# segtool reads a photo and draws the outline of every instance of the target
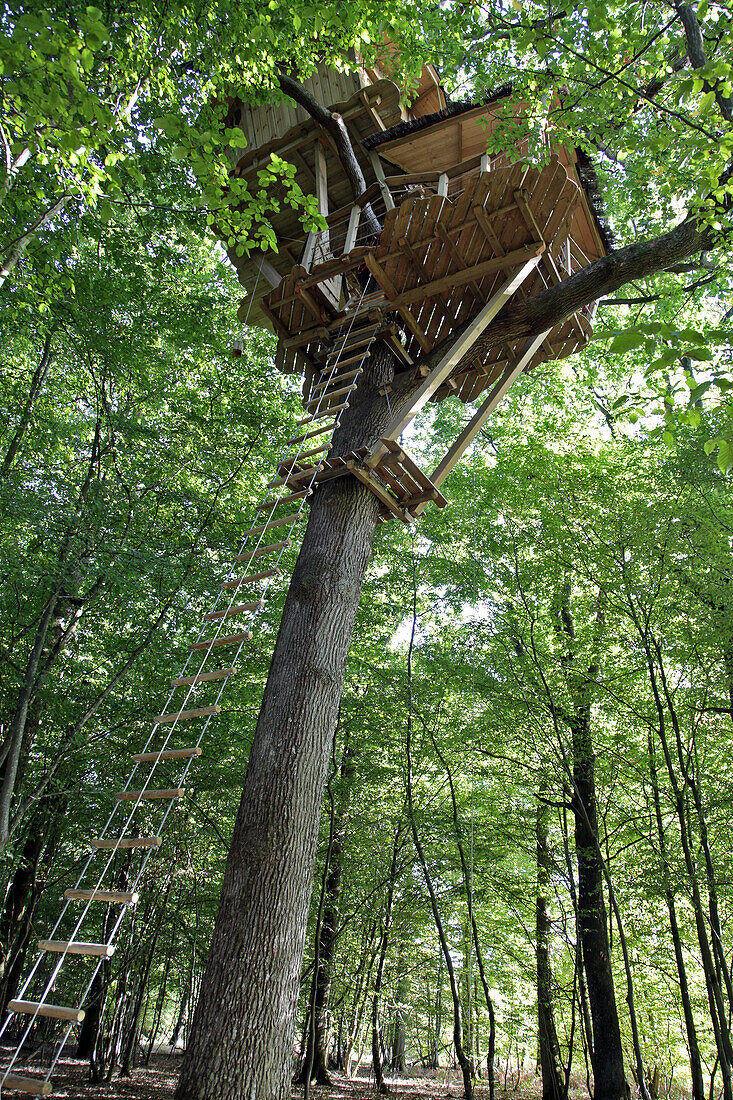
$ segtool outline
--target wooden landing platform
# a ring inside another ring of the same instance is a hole
[[[283,371],[312,373],[336,341],[338,330],[348,321],[352,334],[369,325],[396,323],[403,333],[401,340],[390,334],[406,370],[476,315],[507,278],[530,258],[537,257],[536,267],[517,293],[525,299],[565,279],[590,262],[569,238],[571,222],[582,193],[555,156],[541,169],[519,163],[476,173],[463,180],[463,189],[449,198],[417,183],[400,205],[386,214],[382,233],[375,247],[359,246],[308,271],[298,265],[263,300],[263,309],[279,337],[278,364]],[[468,354],[430,399],[439,400],[453,394],[470,403],[491,386],[520,352],[519,342],[491,347],[484,355]],[[564,358],[585,345],[592,332],[592,312],[579,312],[550,331],[527,370],[546,360]],[[341,305],[337,310],[325,287],[338,275],[344,276]],[[376,288],[360,302],[359,288],[366,285],[370,274]]]
[[[384,438],[371,453],[368,448],[360,448],[342,456],[324,459],[315,480],[319,483],[351,474],[368,487],[380,501],[380,516],[385,520],[396,518],[407,524],[413,523],[417,517],[412,512],[418,506],[432,501],[441,509],[449,502],[428,477],[400,445],[393,440]],[[378,450],[377,461],[372,460]]]

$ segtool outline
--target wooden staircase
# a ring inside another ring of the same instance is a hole
[[[211,610],[205,614],[198,636],[179,675],[174,678],[163,711],[153,719],[152,730],[141,750],[131,754],[132,767],[124,789],[113,794],[113,806],[101,833],[88,841],[89,851],[75,885],[64,892],[60,913],[47,938],[38,940],[38,955],[0,1027],[0,1037],[15,1032],[15,1050],[7,1065],[0,1069],[0,1089],[47,1097],[52,1091],[52,1074],[65,1046],[85,1016],[84,1005],[101,964],[113,955],[126,911],[137,904],[150,858],[163,844],[165,827],[174,805],[185,798],[187,773],[200,755],[209,724],[220,712],[225,685],[236,673],[238,659],[245,644],[252,639],[254,624],[265,603],[269,586],[282,572],[282,557],[295,540],[296,530],[331,445],[331,439],[355,389],[373,342],[375,329],[350,337],[355,315],[362,314],[362,301],[330,334],[330,348],[313,371],[304,415],[266,490],[266,498],[256,509],[259,519],[249,528]],[[83,935],[99,904],[117,908],[105,943],[93,942]],[[131,852],[133,861],[126,890],[108,886],[117,852]],[[58,1022],[51,1053],[42,1066],[36,1057],[47,1048],[47,1031],[42,1044],[35,1044],[34,1030],[39,1019]],[[66,1005],[54,1003],[64,988],[66,971],[74,966],[86,968],[69,974],[70,984],[84,991],[76,1004]],[[147,805],[146,821],[158,817],[145,836],[137,835],[135,811]],[[212,690],[214,698],[200,706],[199,691]],[[306,441],[319,435],[323,440],[317,447],[307,447]],[[234,633],[223,630],[233,620],[239,624]],[[226,661],[218,661],[219,649],[226,649]]]

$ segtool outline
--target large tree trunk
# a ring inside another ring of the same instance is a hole
[[[293,1029],[319,821],[329,755],[341,697],[344,672],[362,586],[378,518],[378,502],[371,492],[350,476],[324,484],[314,494],[310,518],[288,592],[244,780],[244,787],[227,862],[215,930],[177,1092],[177,1100],[238,1100],[243,1096],[260,1100],[280,1100],[290,1093]],[[389,409],[376,391],[392,374],[392,354],[380,344],[372,356],[335,439],[334,454],[376,442],[388,421]]]

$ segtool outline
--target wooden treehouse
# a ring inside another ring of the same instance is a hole
[[[430,502],[445,505],[439,486],[518,374],[583,347],[592,332],[592,306],[530,341],[491,342],[491,322],[507,302],[556,284],[604,253],[603,229],[593,213],[592,187],[575,152],[553,147],[543,168],[528,167],[509,153],[486,155],[487,136],[497,124],[506,95],[481,104],[449,105],[430,66],[409,106],[402,105],[398,86],[379,71],[356,68],[353,74],[320,72],[305,83],[311,94],[343,116],[367,186],[355,201],[330,135],[300,109],[283,102],[263,107],[232,103],[229,120],[243,129],[251,144],[233,163],[232,173],[253,181],[274,152],[297,165],[303,190],[315,193],[327,228],[305,237],[295,213],[285,205],[271,218],[279,249],[269,257],[232,258],[246,291],[240,317],[271,329],[278,336],[277,361],[281,371],[302,373],[304,411],[209,612],[203,615],[185,661],[140,751],[130,753],[130,774],[122,790],[108,793],[109,816],[89,838],[76,880],[60,900],[58,916],[0,1024],[0,1037],[16,1045],[0,1074],[0,1089],[45,1096],[52,1092],[52,1074],[67,1043],[76,1034],[99,968],[114,955],[124,916],[138,902],[149,862],[162,847],[167,818],[186,795],[187,775],[199,758],[210,722],[218,720],[223,692],[277,577],[283,574],[309,496],[324,479],[354,475],[378,497],[383,516],[413,522]],[[331,440],[368,359],[380,343],[388,344],[396,365],[393,386],[409,393],[375,447],[335,454]],[[425,404],[450,396],[468,403],[484,399],[435,471],[428,477],[399,444],[400,434]],[[128,870],[121,884],[114,860],[123,850]]]
[[[411,522],[430,499],[443,506],[439,486],[518,374],[547,360],[564,358],[584,346],[591,335],[596,306],[586,307],[534,341],[496,344],[478,354],[471,348],[511,296],[528,297],[563,280],[606,252],[604,228],[594,210],[595,179],[587,160],[575,150],[550,146],[544,168],[519,162],[528,142],[493,156],[486,155],[487,139],[501,122],[511,98],[508,89],[481,103],[448,104],[432,67],[426,66],[411,105],[401,107],[399,87],[375,70],[359,70],[349,76],[323,70],[305,83],[311,93],[343,117],[368,186],[355,201],[331,136],[290,100],[265,107],[234,103],[229,118],[248,134],[251,146],[234,161],[233,174],[255,184],[257,173],[274,153],[296,165],[302,190],[314,193],[328,228],[305,236],[295,211],[284,206],[271,219],[279,250],[266,258],[230,256],[246,291],[239,318],[270,329],[278,337],[277,365],[284,373],[302,373],[305,412],[338,413],[346,406],[367,354],[381,340],[393,350],[398,370],[423,379],[407,412],[396,417],[376,449],[335,456],[326,446],[290,456],[280,470],[293,490],[313,476],[315,483],[350,472],[371,487],[381,500],[383,513]],[[398,436],[426,402],[453,396],[471,404],[489,389],[488,396],[435,471],[428,478],[398,444]],[[428,366],[425,359],[439,345],[449,348],[436,365]],[[449,338],[474,324],[452,348]]]

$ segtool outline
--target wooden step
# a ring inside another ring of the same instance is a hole
[[[238,604],[221,611],[215,611],[207,613],[204,617],[206,621],[215,621],[258,610],[264,607],[264,600],[260,600],[249,603]]]
[[[178,720],[186,720],[220,713],[221,709],[219,705],[211,706],[182,711],[172,712],[155,717],[154,722],[158,724],[172,723]]]
[[[91,846],[99,850],[116,850],[159,847],[162,843],[162,837],[154,837],[142,838],[134,837],[93,839],[90,843]]]
[[[356,363],[361,363],[371,353],[365,348],[356,353],[345,358],[340,358],[332,365],[336,368],[341,368]]]
[[[292,523],[301,518],[301,513],[296,513],[288,516],[272,520],[257,527],[251,528],[246,537],[251,538],[265,532],[270,529]]]
[[[337,371],[329,378],[315,385],[312,392],[327,389],[329,386],[358,377],[363,372],[363,368],[359,367],[350,371],[341,373]]]
[[[132,905],[136,904],[139,899],[139,894],[136,892],[114,891],[99,889],[94,890],[82,889],[69,889],[64,892],[64,898],[69,900],[98,901],[106,903],[119,904],[128,904]]]
[[[172,680],[172,687],[193,685],[197,683],[221,680],[227,678],[235,673],[235,669],[232,667],[209,672],[201,672],[190,676],[180,677]]]
[[[238,645],[245,641],[251,640],[253,636],[252,630],[243,632],[219,637],[209,640],[196,642],[188,646],[190,651],[198,651],[207,650],[219,646]]]
[[[349,407],[348,401],[333,408],[314,415],[310,415],[299,420],[296,424],[297,427],[301,427],[312,423],[335,412],[338,412]]]
[[[308,410],[311,406],[319,407],[322,401],[329,401],[352,391],[354,385],[347,385],[337,389],[321,394],[304,402],[304,407]]]
[[[234,561],[238,563],[245,561],[249,562],[256,558],[288,547],[291,543],[291,539],[287,538],[278,543],[272,544],[249,551],[247,551],[235,557]]]
[[[115,952],[115,945],[83,942],[79,941],[45,940],[38,940],[38,950],[67,954],[111,958]]]
[[[305,468],[277,478],[268,484],[267,489],[272,489],[287,484],[294,483],[298,484],[313,477],[323,469],[322,464],[308,466]]]
[[[22,1000],[11,1000],[8,1004],[8,1010],[13,1012],[48,1017],[80,1023],[84,1020],[85,1010]]]
[[[278,499],[271,498],[258,505],[256,510],[259,511],[267,510],[286,503],[312,495],[313,490],[309,488],[307,489],[298,491]]]
[[[286,445],[289,446],[306,441],[307,440],[333,430],[335,426],[335,420],[333,423],[324,425],[311,432],[291,438]]]
[[[200,756],[202,751],[200,747],[196,746],[191,748],[168,749],[153,751],[149,751],[133,754],[132,759],[138,763],[151,762],[161,760],[167,760],[186,759]]]
[[[182,798],[185,794],[185,788],[177,788],[173,789],[159,789],[133,790],[124,791],[115,793],[115,798],[119,801],[158,800],[177,799]]]
[[[18,1091],[33,1095],[49,1096],[52,1092],[52,1086],[51,1082],[40,1078],[33,1078],[10,1073],[2,1081],[2,1091]]]
[[[293,453],[289,455],[278,465],[278,469],[293,463],[299,462],[312,457],[318,454],[322,454],[326,452],[330,449],[330,444],[326,444],[303,452]]]
[[[254,583],[281,573],[279,567],[272,568],[258,573],[243,577],[233,579],[219,586],[223,589],[234,589],[250,583]]]

